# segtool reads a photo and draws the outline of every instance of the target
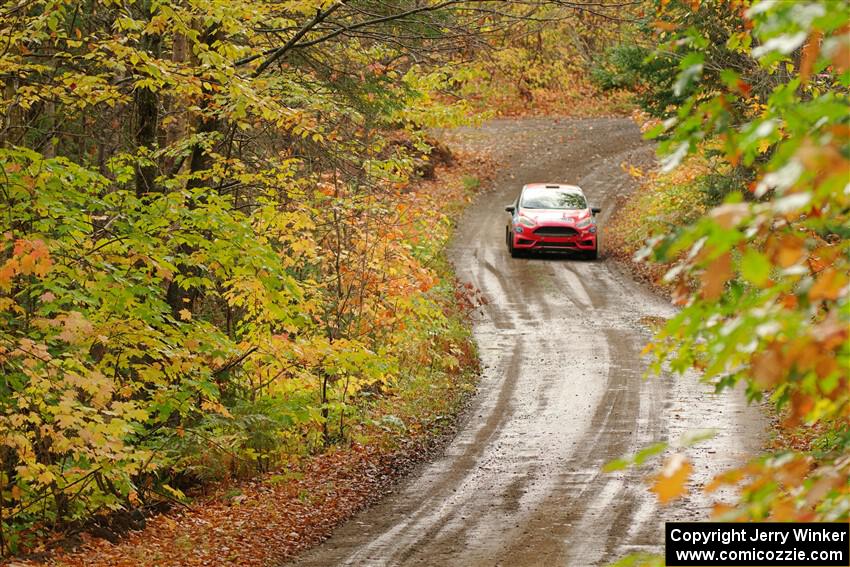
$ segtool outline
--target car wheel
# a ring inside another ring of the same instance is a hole
[[[513,258],[517,258],[521,256],[521,252],[515,248],[514,249],[512,234],[508,231],[506,231],[506,238],[509,255]]]
[[[585,258],[588,260],[597,260],[598,258],[598,246],[592,249],[592,250],[585,252]]]

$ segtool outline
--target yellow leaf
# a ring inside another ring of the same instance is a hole
[[[182,320],[186,321],[191,320],[192,316],[192,314],[189,310],[184,308],[179,311],[179,315]]]
[[[231,414],[227,408],[219,402],[207,400],[203,400],[201,403],[201,407],[204,411],[213,412],[217,413],[226,417],[231,417]]]
[[[35,258],[31,255],[28,254],[21,257],[20,262],[20,270],[21,274],[25,275],[32,274],[35,263]]]
[[[38,475],[37,480],[40,483],[46,485],[52,482],[55,478],[53,474],[49,470],[45,470]]]

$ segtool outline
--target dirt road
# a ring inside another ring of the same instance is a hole
[[[759,414],[735,394],[714,398],[694,377],[641,379],[646,366],[639,354],[650,336],[647,320],[672,315],[671,305],[631,279],[611,261],[587,262],[575,259],[510,259],[504,248],[505,209],[524,182],[574,182],[583,187],[592,204],[602,206],[602,232],[618,195],[630,190],[632,182],[621,168],[622,161],[648,162],[653,153],[629,119],[602,119],[496,121],[451,133],[453,145],[489,149],[502,165],[493,191],[482,195],[459,222],[451,257],[460,278],[480,288],[489,300],[474,327],[484,371],[468,420],[442,457],[417,472],[391,495],[342,526],[331,539],[299,560],[301,566],[362,565],[496,566],[544,565],[601,566],[633,551],[661,552],[664,519],[704,519],[710,503],[697,493],[672,507],[660,508],[644,482],[648,469],[609,474],[600,471],[604,463],[658,441],[678,439],[685,431],[710,426],[718,429],[716,438],[687,450],[696,470],[695,487],[739,454],[756,450],[763,427]]]

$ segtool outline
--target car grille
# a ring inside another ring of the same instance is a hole
[[[542,241],[537,244],[538,247],[568,248],[575,248],[577,244],[570,242],[552,242]]]
[[[534,230],[534,234],[548,236],[575,236],[579,233],[574,229],[570,227],[554,226],[543,226]]]

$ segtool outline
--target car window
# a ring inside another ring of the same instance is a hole
[[[549,188],[530,188],[523,191],[521,202],[521,207],[525,208],[544,209],[567,209],[572,210],[585,209],[587,206],[586,201],[583,195],[569,190]]]

